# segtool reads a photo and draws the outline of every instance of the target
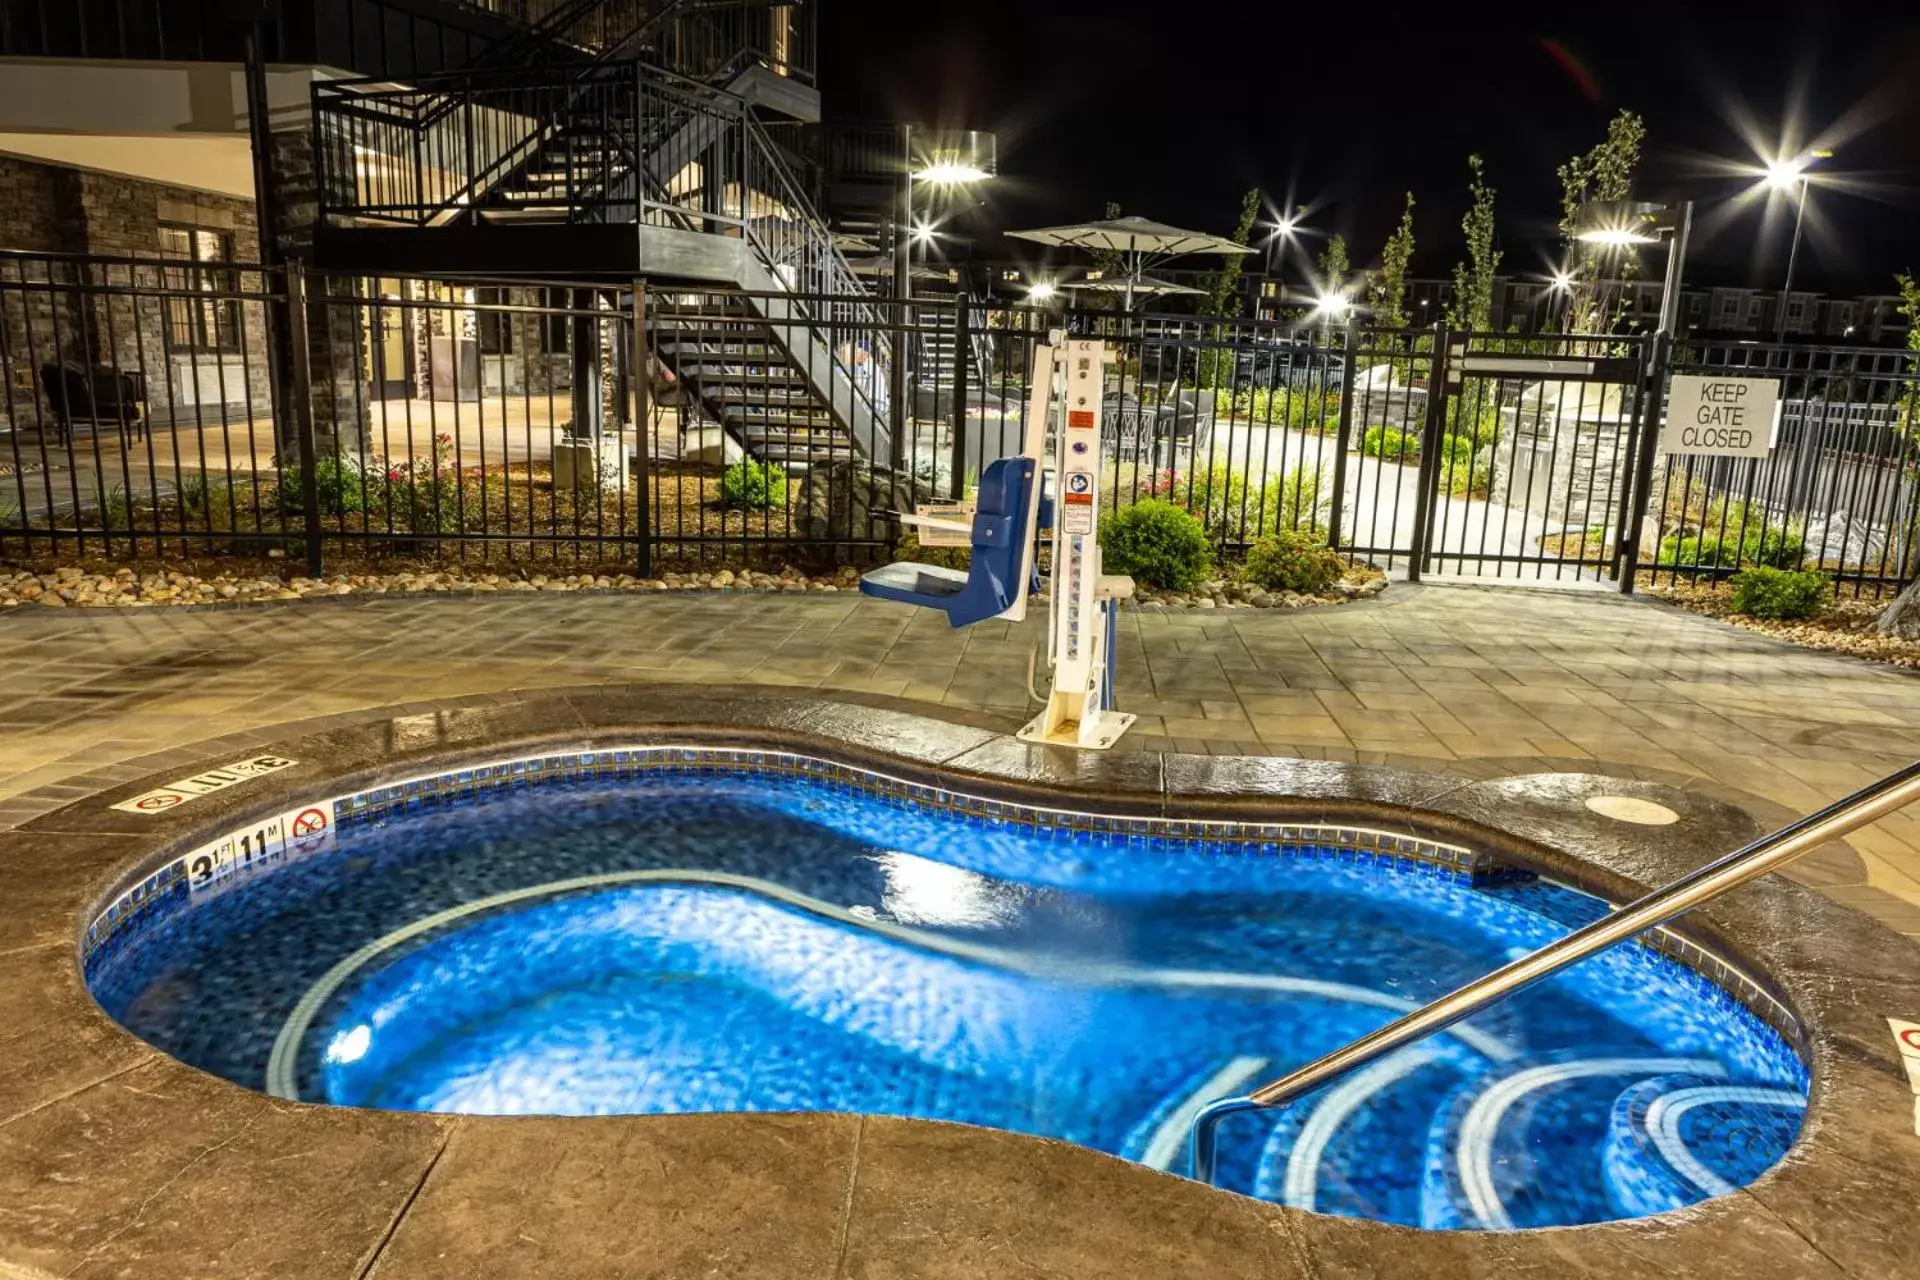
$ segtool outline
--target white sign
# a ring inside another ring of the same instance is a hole
[[[297,761],[273,755],[262,755],[243,760],[181,780],[113,805],[113,809],[146,814],[158,814],[194,799],[295,765]]]
[[[1778,379],[1675,375],[1671,381],[1659,450],[1664,454],[1687,454],[1733,457],[1764,458],[1770,453],[1778,428],[1780,383]]]
[[[971,498],[963,501],[940,504],[916,504],[913,514],[917,516],[961,523],[966,529],[952,530],[922,525],[911,526],[919,546],[927,548],[939,547],[958,548],[970,547],[972,522],[976,513],[977,499]]]
[[[1895,1038],[1915,1100],[1914,1126],[1916,1134],[1920,1136],[1920,1024],[1888,1017],[1888,1022]]]

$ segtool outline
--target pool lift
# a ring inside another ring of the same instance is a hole
[[[1115,627],[1118,602],[1134,594],[1131,577],[1102,574],[1098,541],[1100,433],[1106,344],[1095,340],[1068,339],[1057,329],[1035,351],[1025,416],[1022,454],[992,460],[981,475],[971,521],[920,511],[897,515],[903,524],[943,537],[966,535],[972,558],[967,571],[909,562],[895,562],[863,575],[859,587],[864,595],[942,611],[956,630],[988,619],[1025,620],[1029,595],[1040,591],[1037,551],[1042,530],[1052,534],[1047,648],[1053,677],[1044,710],[1017,732],[1022,741],[1099,750],[1111,747],[1137,717],[1117,710],[1115,696]],[[1042,469],[1052,437],[1052,468]]]

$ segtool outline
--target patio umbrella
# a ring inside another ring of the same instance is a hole
[[[1047,245],[1120,253],[1127,286],[1138,285],[1148,268],[1176,257],[1200,253],[1227,255],[1253,253],[1250,248],[1214,234],[1183,229],[1136,215],[1062,226],[1006,233],[1012,237]],[[1131,310],[1135,288],[1125,288],[1125,307]]]
[[[1129,277],[1124,276],[1108,279],[1089,279],[1061,284],[1060,289],[1104,293],[1118,293],[1135,296],[1199,295],[1205,292],[1200,289],[1149,276]]]

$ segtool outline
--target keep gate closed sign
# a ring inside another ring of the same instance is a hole
[[[1780,384],[1778,379],[1677,375],[1671,379],[1665,424],[1660,439],[1660,453],[1762,458],[1769,455],[1777,429]]]

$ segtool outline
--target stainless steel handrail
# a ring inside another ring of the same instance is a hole
[[[1709,863],[1625,907],[1460,988],[1354,1042],[1246,1095],[1215,1100],[1196,1114],[1191,1131],[1192,1174],[1197,1179],[1211,1183],[1215,1171],[1218,1124],[1228,1115],[1276,1107],[1411,1043],[1418,1041],[1590,956],[1671,919],[1920,798],[1920,762],[1916,762],[1820,810]]]

